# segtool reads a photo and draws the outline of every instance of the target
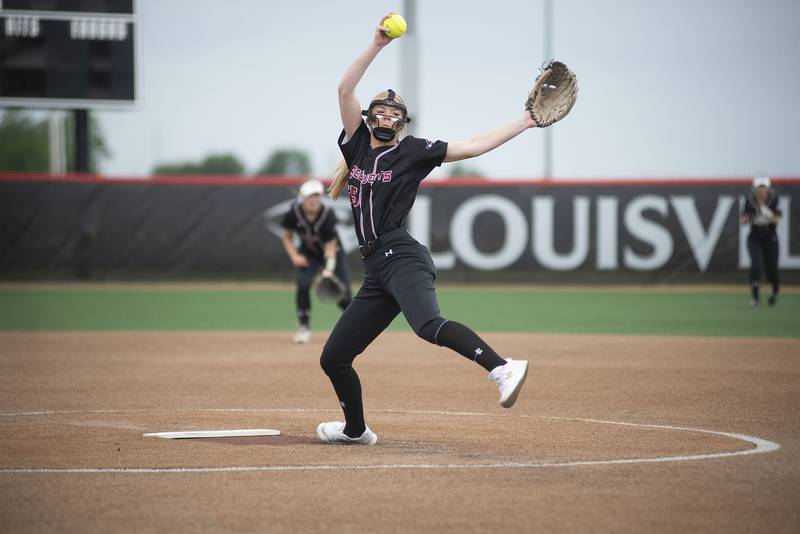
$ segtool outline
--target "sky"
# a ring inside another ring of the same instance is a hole
[[[789,0],[554,0],[553,56],[567,63],[577,74],[580,94],[570,115],[552,128],[554,178],[744,177],[759,174],[800,177],[800,30],[800,1]],[[318,1],[234,0],[138,0],[138,103],[129,110],[96,112],[112,155],[100,168],[111,176],[147,176],[157,163],[198,160],[210,153],[233,152],[252,174],[275,149],[300,149],[310,153],[313,175],[328,177],[341,157],[335,142],[341,129],[336,88],[343,72],[369,44],[380,17],[390,11],[403,12],[403,1],[357,0]],[[541,64],[546,61],[543,28],[544,0],[418,0],[415,30],[419,54],[419,91],[417,101],[408,101],[418,136],[432,139],[463,140],[516,119]],[[544,132],[531,129],[492,152],[462,163],[490,178],[540,178],[544,172]],[[392,86],[402,95],[400,39],[381,51],[358,86],[357,95],[364,106],[377,93]],[[432,176],[447,176],[447,163]]]

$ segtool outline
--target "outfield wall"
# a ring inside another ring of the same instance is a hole
[[[408,223],[411,234],[430,247],[442,280],[579,281],[743,281],[749,260],[746,249],[747,227],[739,225],[739,215],[750,180],[676,180],[490,181],[465,178],[424,182]],[[293,272],[280,243],[280,219],[295,196],[302,179],[287,177],[160,177],[148,179],[105,179],[100,177],[0,174],[0,278],[78,278],[101,279],[136,278],[290,278]],[[800,178],[774,179],[784,217],[778,228],[781,267],[785,281],[800,281],[800,199]],[[358,279],[360,268],[348,201],[342,198],[335,205],[340,222],[339,232]]]

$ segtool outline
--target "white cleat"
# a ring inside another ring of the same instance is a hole
[[[378,439],[377,435],[367,427],[362,435],[357,438],[352,438],[344,434],[345,423],[341,422],[323,422],[317,428],[316,433],[320,440],[326,443],[339,444],[351,444],[374,445],[377,443]]]
[[[293,339],[295,343],[300,343],[305,344],[310,342],[311,338],[311,333],[308,328],[304,326],[300,326],[294,336]]]
[[[500,392],[500,397],[499,401],[502,407],[509,408],[513,406],[522,387],[526,379],[528,370],[528,362],[524,360],[513,360],[509,357],[506,364],[495,368],[489,374],[488,379],[494,381],[498,384]]]

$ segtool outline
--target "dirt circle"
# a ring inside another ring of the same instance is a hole
[[[200,472],[234,470],[399,469],[534,468],[697,460],[773,451],[780,446],[754,437],[702,429],[603,420],[517,414],[412,410],[384,410],[373,413],[373,427],[380,435],[379,447],[338,447],[320,443],[312,431],[319,421],[336,418],[336,411],[325,409],[263,408],[211,408],[205,409],[141,410],[84,410],[2,414],[6,423],[8,449],[19,453],[4,457],[0,471],[46,471],[79,470],[122,472],[185,470]],[[265,436],[166,440],[142,436],[151,432],[261,428],[267,426],[281,430],[280,436]],[[49,443],[33,457],[22,452],[31,443]]]

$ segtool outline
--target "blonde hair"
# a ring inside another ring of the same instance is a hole
[[[345,160],[343,159],[338,163],[333,175],[333,180],[328,189],[329,197],[335,200],[339,197],[346,184],[347,184],[349,172],[349,168]]]

